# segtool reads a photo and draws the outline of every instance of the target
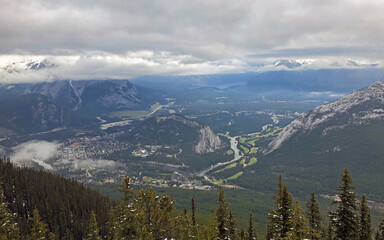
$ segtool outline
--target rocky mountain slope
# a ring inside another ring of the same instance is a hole
[[[28,94],[0,102],[0,136],[3,137],[15,134],[23,134],[46,131],[56,128],[65,127],[71,123],[71,114],[69,111],[59,107],[50,101],[47,96],[36,94]]]
[[[144,89],[140,89],[126,80],[106,80],[102,81],[92,80],[75,81],[67,80],[36,83],[12,84],[6,84],[0,85],[0,92],[3,99],[9,96],[17,96],[31,93],[35,93],[45,95],[52,99],[53,102],[61,107],[74,110],[116,109],[127,109],[147,106],[149,103],[147,93]]]
[[[313,192],[320,194],[333,195],[332,189],[336,189],[339,181],[340,172],[347,167],[356,180],[356,186],[359,190],[358,194],[367,194],[368,199],[382,202],[384,198],[384,191],[380,183],[384,180],[384,145],[384,82],[376,82],[370,86],[344,96],[338,100],[318,107],[302,115],[286,127],[269,145],[266,154],[259,156],[258,164],[247,169],[241,177],[235,180],[235,183],[243,187],[250,188],[260,191],[269,191],[274,188],[270,183],[277,174],[282,173],[286,182],[293,187],[295,193],[304,195]]]
[[[357,125],[368,124],[374,120],[384,120],[384,82],[376,82],[370,86],[346,95],[336,101],[317,107],[311,111],[303,114],[283,129],[279,135],[269,144],[267,152],[271,152],[281,147],[286,142],[295,136],[309,134],[315,130],[321,130],[321,135],[326,135],[337,129],[342,129],[350,125]]]

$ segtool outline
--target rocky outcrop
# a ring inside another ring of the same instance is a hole
[[[370,86],[346,95],[336,101],[323,105],[317,107],[311,111],[303,114],[293,121],[281,131],[279,135],[269,144],[265,153],[269,153],[281,147],[283,144],[296,135],[301,134],[308,134],[317,129],[321,130],[323,136],[336,129],[341,129],[352,124],[356,125],[367,124],[374,120],[384,120],[384,82],[376,82]]]
[[[205,126],[199,130],[199,134],[200,134],[198,143],[195,147],[195,152],[199,154],[213,152],[218,149],[221,149],[224,145],[220,138],[215,134],[209,126]]]

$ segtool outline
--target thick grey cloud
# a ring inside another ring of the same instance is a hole
[[[201,72],[248,71],[267,58],[326,58],[330,57],[349,58],[362,58],[379,61],[384,52],[384,30],[383,19],[384,1],[378,0],[274,0],[270,1],[258,0],[194,0],[154,1],[132,0],[128,1],[124,0],[104,1],[100,0],[52,0],[0,0],[0,53],[5,59],[15,55],[64,56],[76,57],[88,63],[96,56],[110,56],[115,59],[119,56],[125,67],[133,55],[148,52],[153,56],[140,57],[140,61],[128,64],[128,77],[137,75],[165,73],[169,74],[190,73],[202,68]],[[105,69],[104,76],[115,72],[121,74],[123,67],[108,65],[111,69]],[[75,74],[76,70],[71,70],[79,79],[83,73]],[[99,58],[92,63],[100,64]],[[224,71],[217,67],[225,65]]]

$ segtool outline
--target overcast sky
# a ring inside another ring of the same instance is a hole
[[[279,59],[314,59],[319,61],[316,67],[332,66],[347,59],[367,63],[381,63],[384,55],[384,1],[380,0],[194,0],[110,0],[62,0],[0,0],[0,66],[24,59],[42,59],[46,58],[60,66],[43,74],[32,73],[28,76],[21,74],[13,78],[39,79],[48,77],[59,78],[127,78],[144,75],[159,74],[198,74],[255,71],[260,70],[261,64]],[[3,74],[2,80],[12,77]]]

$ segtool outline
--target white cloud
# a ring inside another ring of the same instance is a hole
[[[247,63],[237,59],[226,59],[218,61],[211,61],[205,62],[192,56],[184,55],[173,55],[168,52],[139,51],[135,52],[128,52],[124,54],[113,54],[102,52],[92,52],[83,56],[27,56],[26,59],[38,61],[46,59],[56,67],[44,68],[40,70],[26,70],[25,61],[21,56],[0,56],[0,82],[31,82],[60,79],[71,79],[75,80],[94,79],[127,79],[139,76],[148,75],[177,75],[200,74],[223,73],[250,71],[250,67]],[[16,71],[8,72],[8,66]]]
[[[207,61],[188,55],[173,55],[169,52],[157,52],[149,51],[132,51],[121,54],[113,54],[105,52],[90,52],[85,55],[61,56],[31,56],[22,56],[18,55],[0,56],[0,82],[7,83],[48,81],[65,79],[80,80],[84,80],[127,79],[145,75],[192,75],[234,73],[271,71],[280,70],[293,70],[284,66],[275,66],[276,57],[268,57],[250,56],[239,59],[224,59],[213,61]],[[377,59],[357,58],[353,59],[336,57],[320,57],[309,59],[300,58],[294,59],[302,65],[294,69],[352,68],[377,67],[383,67],[381,61]],[[26,64],[34,61],[39,62],[44,60],[53,65],[53,67],[48,67],[38,70],[28,69]]]
[[[59,144],[52,142],[42,141],[32,140],[34,141],[29,141],[16,146],[12,148],[13,152],[10,157],[11,161],[24,166],[33,167],[34,164],[38,164],[45,169],[49,170],[53,170],[53,167],[49,163],[49,161],[57,157]]]

